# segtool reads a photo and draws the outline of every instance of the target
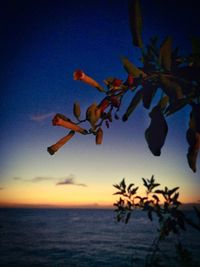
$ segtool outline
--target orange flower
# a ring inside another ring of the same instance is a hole
[[[97,82],[92,78],[87,75],[81,70],[76,70],[73,74],[74,81],[75,80],[80,80],[88,84],[93,87],[97,88],[99,91],[104,92],[105,90],[101,87],[99,83]]]
[[[98,145],[102,144],[103,138],[103,132],[102,128],[99,128],[96,133],[96,144]]]
[[[52,124],[55,126],[62,126],[66,128],[70,129],[76,132],[78,132],[82,134],[87,134],[87,130],[86,130],[75,124],[70,120],[68,119],[64,119],[65,117],[61,114],[56,114],[52,121]]]
[[[58,141],[58,142],[47,148],[47,151],[50,152],[48,153],[52,155],[56,152],[66,143],[74,136],[75,133],[76,132],[71,130],[68,134],[68,135],[65,136]]]

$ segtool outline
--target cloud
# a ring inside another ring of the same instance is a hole
[[[30,179],[24,179],[20,177],[13,177],[14,180],[17,181],[33,183],[38,183],[46,181],[53,181],[53,182],[57,181],[56,185],[74,185],[79,186],[86,187],[87,185],[83,183],[77,183],[75,180],[75,176],[72,174],[65,178],[48,177],[38,176],[39,177],[34,177]]]
[[[56,178],[50,177],[34,177],[34,178],[27,180],[26,181],[34,183],[36,183],[44,181],[56,180]]]
[[[31,179],[24,179],[20,177],[13,177],[14,180],[18,181],[29,182],[34,183],[38,183],[44,181],[48,181],[52,180],[53,181],[58,180],[58,178],[48,177],[35,177]]]
[[[35,115],[33,115],[29,118],[32,118],[30,119],[37,122],[41,122],[49,118],[50,117],[51,117],[56,113],[50,112],[52,113],[41,114]]]
[[[22,178],[20,177],[13,177],[13,180],[22,180]]]
[[[3,190],[5,188],[1,187],[0,186],[0,190]]]
[[[72,176],[67,177],[69,178],[65,178],[58,182],[56,185],[73,185],[85,187],[88,185],[81,183],[79,183],[75,182],[75,178]]]

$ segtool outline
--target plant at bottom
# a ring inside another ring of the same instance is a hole
[[[118,190],[114,195],[119,195],[119,199],[114,203],[116,216],[116,220],[119,222],[121,221],[127,224],[131,217],[132,213],[136,210],[140,210],[146,212],[149,219],[151,222],[155,218],[158,222],[158,235],[154,240],[150,248],[150,252],[147,256],[145,262],[145,267],[165,266],[169,267],[169,258],[166,266],[166,261],[163,266],[162,259],[159,255],[163,254],[161,250],[161,242],[165,240],[168,237],[175,237],[174,242],[177,257],[177,266],[188,267],[197,267],[188,249],[184,248],[180,239],[181,232],[187,230],[187,225],[192,227],[200,232],[200,212],[197,207],[194,207],[194,211],[196,215],[197,220],[193,220],[187,216],[183,209],[180,208],[181,204],[179,200],[179,186],[171,189],[165,186],[164,189],[159,189],[160,184],[156,182],[153,174],[150,179],[142,178],[146,192],[145,197],[137,194],[139,187],[132,183],[127,186],[124,178],[119,184],[112,185]]]

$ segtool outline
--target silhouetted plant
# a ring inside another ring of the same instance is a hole
[[[196,163],[200,146],[200,59],[200,38],[192,38],[192,51],[190,54],[183,56],[178,53],[178,48],[172,48],[172,37],[168,37],[159,45],[157,37],[153,37],[148,44],[144,48],[142,40],[142,20],[140,2],[139,0],[134,0],[129,8],[130,26],[133,38],[133,44],[141,49],[141,55],[142,67],[137,67],[127,58],[122,58],[122,63],[128,75],[126,80],[122,81],[121,79],[114,77],[110,77],[104,80],[104,87],[80,70],[74,71],[74,79],[84,82],[95,88],[104,95],[103,99],[98,103],[92,103],[82,115],[79,103],[75,101],[73,110],[75,118],[75,122],[61,114],[56,114],[52,121],[54,126],[61,126],[71,130],[69,133],[55,144],[47,148],[48,152],[52,155],[61,147],[73,137],[76,132],[85,135],[91,134],[95,136],[96,144],[101,144],[103,139],[103,127],[109,128],[112,123],[113,119],[120,120],[119,112],[120,108],[123,103],[123,98],[125,94],[129,94],[131,99],[130,103],[122,117],[122,121],[127,121],[141,101],[145,109],[151,109],[149,116],[151,120],[149,127],[145,130],[145,138],[149,148],[153,155],[160,156],[162,148],[165,142],[168,132],[167,117],[184,108],[189,105],[191,109],[188,129],[186,133],[186,138],[189,145],[187,156],[188,163],[191,169],[196,173]],[[157,92],[160,96],[159,101],[155,104]],[[85,124],[89,123],[89,127]],[[81,128],[80,124],[84,124]]]
[[[181,203],[179,200],[179,193],[178,191],[179,187],[177,187],[170,189],[167,186],[163,189],[159,189],[160,184],[155,182],[154,176],[152,176],[151,179],[142,178],[144,187],[147,193],[143,196],[137,194],[139,187],[134,185],[133,183],[126,185],[125,178],[118,184],[113,185],[118,191],[113,194],[115,195],[119,195],[119,199],[114,203],[116,215],[116,221],[121,222],[128,223],[131,217],[132,213],[136,210],[140,210],[146,212],[149,219],[150,220],[156,219],[158,222],[158,235],[155,239],[153,243],[151,248],[152,252],[147,256],[146,261],[146,266],[160,266],[160,265],[155,265],[157,261],[158,264],[158,254],[160,250],[159,244],[170,235],[175,235],[177,238],[181,233],[181,231],[186,231],[186,226],[189,225],[196,229],[200,232],[200,212],[196,207],[194,208],[197,219],[196,221],[192,220],[180,209]],[[178,256],[180,256],[180,261],[185,264],[180,266],[196,266],[192,264],[192,259],[190,254],[188,250],[184,248],[179,239],[175,244],[176,251]]]

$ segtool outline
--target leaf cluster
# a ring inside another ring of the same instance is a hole
[[[190,224],[197,229],[200,230],[200,223],[191,222],[180,208],[181,204],[179,200],[179,187],[175,187],[171,189],[165,186],[164,189],[159,189],[160,184],[156,182],[153,175],[150,179],[142,178],[144,187],[146,191],[145,197],[137,194],[139,187],[134,185],[133,183],[127,186],[124,179],[118,184],[113,185],[117,190],[113,195],[119,195],[119,199],[114,203],[117,221],[122,221],[128,223],[130,217],[134,210],[141,210],[147,212],[148,218],[152,221],[154,217],[158,219],[159,225],[158,230],[160,234],[160,238],[164,238],[171,233],[178,234],[182,230],[186,230],[186,224]],[[200,218],[200,214],[199,210],[195,207],[195,211],[199,219]]]
[[[188,217],[181,207],[181,203],[179,200],[179,187],[175,187],[170,189],[166,186],[160,190],[160,184],[156,182],[153,174],[150,179],[146,178],[142,178],[144,188],[146,192],[145,195],[141,195],[137,192],[139,188],[132,183],[127,185],[124,178],[119,184],[112,185],[118,190],[113,194],[119,196],[119,199],[114,203],[115,209],[114,211],[117,222],[121,222],[128,223],[133,213],[138,210],[145,212],[150,221],[156,220],[158,223],[158,236],[153,242],[151,250],[153,252],[146,256],[146,266],[156,266],[157,259],[157,254],[160,250],[159,243],[169,236],[174,236],[178,238],[182,231],[186,231],[189,225],[200,232],[200,210],[196,207],[193,208],[196,215],[196,220]],[[183,247],[180,241],[175,242],[175,246],[177,254],[180,258],[180,262],[188,262],[192,264],[192,259],[188,250]],[[188,266],[195,266],[197,265],[185,265]]]

